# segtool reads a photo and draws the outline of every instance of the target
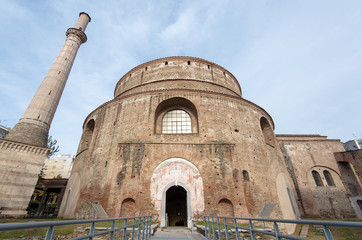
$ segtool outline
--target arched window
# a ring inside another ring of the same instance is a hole
[[[198,133],[198,123],[197,110],[194,104],[190,101],[184,98],[176,97],[165,100],[158,105],[155,112],[155,134],[187,134]]]
[[[166,113],[163,118],[162,123],[162,134],[175,134],[192,133],[191,117],[190,116],[186,111],[180,110],[171,110]]]
[[[335,186],[334,180],[333,179],[329,171],[325,170],[324,169],[323,174],[327,182],[328,186]]]
[[[248,171],[244,170],[242,172],[244,181],[249,181],[249,176]]]
[[[312,173],[314,180],[317,186],[323,186],[323,183],[319,173],[317,171],[313,170]]]

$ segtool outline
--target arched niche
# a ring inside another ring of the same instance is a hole
[[[171,158],[161,162],[154,170],[151,178],[150,191],[151,200],[154,205],[154,209],[158,214],[155,220],[160,222],[162,227],[166,227],[167,220],[166,217],[166,193],[168,189],[174,186],[181,186],[186,190],[187,200],[187,226],[191,228],[192,218],[199,217],[203,214],[204,208],[204,198],[203,181],[200,173],[197,167],[193,163],[181,158]]]
[[[77,172],[73,172],[70,177],[66,188],[62,203],[61,204],[59,211],[59,217],[66,218],[74,218],[76,217],[75,210],[76,212],[76,208],[80,195],[80,188],[81,178]]]
[[[296,199],[292,190],[292,186],[287,177],[284,173],[279,173],[276,180],[276,184],[279,203],[279,207],[282,212],[284,220],[285,219],[297,219],[301,216],[300,215]],[[289,235],[295,231],[296,225],[297,224],[285,224],[285,227]]]
[[[246,181],[250,181],[249,174],[247,170],[243,170],[242,172],[243,176],[243,180]]]
[[[83,134],[82,134],[80,150],[79,152],[84,150],[88,149],[91,143],[95,126],[95,122],[94,119],[92,119],[88,121],[83,130]]]
[[[132,198],[127,198],[123,200],[121,204],[120,217],[132,217],[136,215],[136,204],[134,199]]]
[[[169,112],[175,110],[180,110],[186,113],[191,119],[191,133],[198,133],[198,112],[195,106],[192,102],[187,99],[179,97],[176,97],[165,100],[158,105],[155,112],[155,117],[154,130],[155,134],[162,134],[162,127],[164,116]]]
[[[234,208],[232,203],[229,199],[223,198],[224,199],[220,199],[217,206],[218,210],[218,215],[220,216],[233,217],[234,215]]]
[[[261,117],[260,122],[261,129],[264,137],[265,143],[273,147],[275,147],[274,133],[272,128],[269,122],[265,117]]]

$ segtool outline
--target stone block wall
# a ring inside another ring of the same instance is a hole
[[[36,184],[41,170],[48,153],[49,149],[37,147],[1,139],[0,140],[0,215],[4,216],[21,217],[25,216],[27,207]]]

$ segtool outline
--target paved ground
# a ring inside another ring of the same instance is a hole
[[[200,234],[195,231],[194,231],[193,235],[190,229],[182,227],[170,227],[162,230],[158,229],[153,237],[151,237],[151,240],[177,240],[186,239],[201,240],[205,240],[205,238]]]

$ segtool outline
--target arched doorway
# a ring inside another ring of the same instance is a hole
[[[185,189],[183,187],[179,186],[171,186],[166,192],[166,215],[168,219],[168,226],[187,226],[187,193]]]
[[[154,220],[160,222],[160,227],[167,227],[169,222],[166,218],[166,213],[167,203],[166,199],[168,194],[173,192],[172,187],[182,187],[186,193],[182,196],[184,196],[187,214],[184,214],[184,223],[188,228],[192,228],[192,219],[201,216],[204,210],[204,194],[202,177],[196,166],[187,160],[179,158],[171,158],[161,162],[154,170],[151,180],[150,188],[151,200],[154,205],[154,210],[159,214],[156,214]],[[180,193],[175,190],[178,196]],[[172,219],[170,224],[173,224]],[[171,210],[167,209],[170,213]],[[171,192],[168,192],[169,188]]]

